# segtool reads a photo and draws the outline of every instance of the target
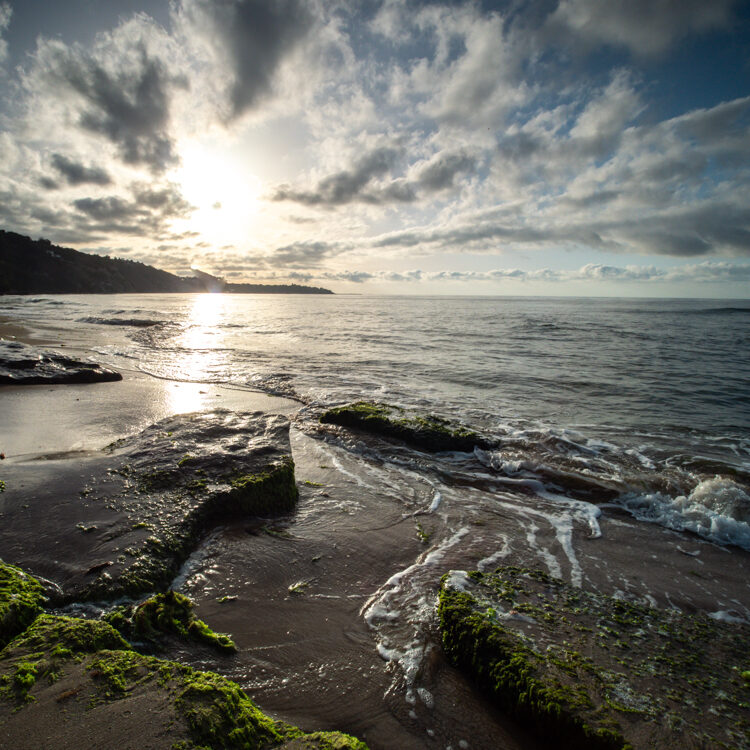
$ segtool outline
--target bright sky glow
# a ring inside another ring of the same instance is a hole
[[[136,259],[185,276],[194,267],[235,281],[312,283],[341,292],[428,294],[541,294],[750,297],[750,0],[608,0],[364,0],[357,2],[310,0],[63,0],[0,0],[0,227],[86,251]]]
[[[168,176],[179,188],[182,195],[195,208],[188,217],[173,221],[172,228],[176,231],[197,231],[210,246],[209,250],[220,251],[221,247],[229,245],[239,237],[250,237],[258,231],[256,226],[262,187],[260,180],[242,165],[233,160],[230,155],[216,147],[206,146],[193,142],[180,146],[181,164]]]

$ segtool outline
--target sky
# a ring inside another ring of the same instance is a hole
[[[314,284],[340,293],[634,296],[750,298],[750,0],[505,0],[497,2],[413,2],[405,0],[0,0],[0,227],[84,251],[137,260],[186,276],[195,268],[235,281]]]

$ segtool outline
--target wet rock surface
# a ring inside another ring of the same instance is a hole
[[[430,414],[419,414],[408,412],[398,407],[386,404],[362,401],[331,409],[325,412],[320,418],[322,424],[334,424],[400,440],[409,445],[431,452],[449,451],[470,452],[476,447],[486,449],[492,446],[486,438],[460,425]]]
[[[220,411],[170,417],[131,437],[116,442],[107,449],[113,459],[106,479],[87,492],[89,503],[105,507],[116,514],[101,530],[97,525],[80,527],[102,559],[66,583],[68,599],[108,599],[166,588],[187,556],[196,548],[201,538],[220,522],[250,516],[272,517],[293,511],[298,497],[288,436],[289,424],[285,417]]]
[[[440,593],[439,615],[444,650],[452,663],[475,679],[493,698],[497,705],[545,737],[556,736],[559,747],[620,748],[749,747],[750,672],[746,646],[748,631],[744,625],[722,623],[703,615],[648,607],[574,587],[539,571],[506,566],[491,574],[453,570],[444,577]]]
[[[0,495],[0,552],[4,558],[58,585],[47,592],[56,605],[85,600],[111,601],[125,595],[134,596],[167,590],[182,564],[216,526],[229,521],[283,516],[295,509],[298,495],[290,449],[287,418],[252,412],[239,414],[223,410],[170,417],[100,451],[35,456],[23,462],[5,462],[3,477],[8,489]]]
[[[20,342],[0,340],[0,385],[19,385],[108,382],[122,380],[122,376],[114,371],[96,364],[80,361],[55,352],[46,351]]]

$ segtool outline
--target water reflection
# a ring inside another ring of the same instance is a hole
[[[222,324],[226,316],[227,298],[224,294],[207,293],[195,296],[183,332],[174,341],[175,357],[174,378],[183,382],[173,384],[169,391],[170,406],[174,413],[183,413],[202,410],[210,396],[206,383],[219,381],[226,366],[225,333]]]

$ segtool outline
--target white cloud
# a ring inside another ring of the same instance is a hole
[[[370,282],[461,282],[465,283],[484,282],[518,282],[526,284],[541,282],[560,284],[575,282],[623,282],[633,284],[650,283],[742,283],[750,281],[750,264],[740,264],[725,262],[704,262],[697,264],[689,264],[666,270],[652,266],[636,266],[630,265],[622,267],[600,264],[586,264],[576,269],[565,270],[548,268],[529,270],[517,268],[500,268],[483,271],[461,271],[457,270],[427,271],[416,269],[400,272],[385,271],[365,272],[350,271],[297,273],[289,276],[307,281],[316,280],[339,281],[359,283]]]
[[[732,7],[737,4],[735,0],[634,0],[562,0],[548,22],[552,30],[568,29],[580,39],[593,44],[604,43],[628,48],[635,55],[653,55],[662,53],[678,40],[691,33],[702,32],[726,26],[730,20]]]

